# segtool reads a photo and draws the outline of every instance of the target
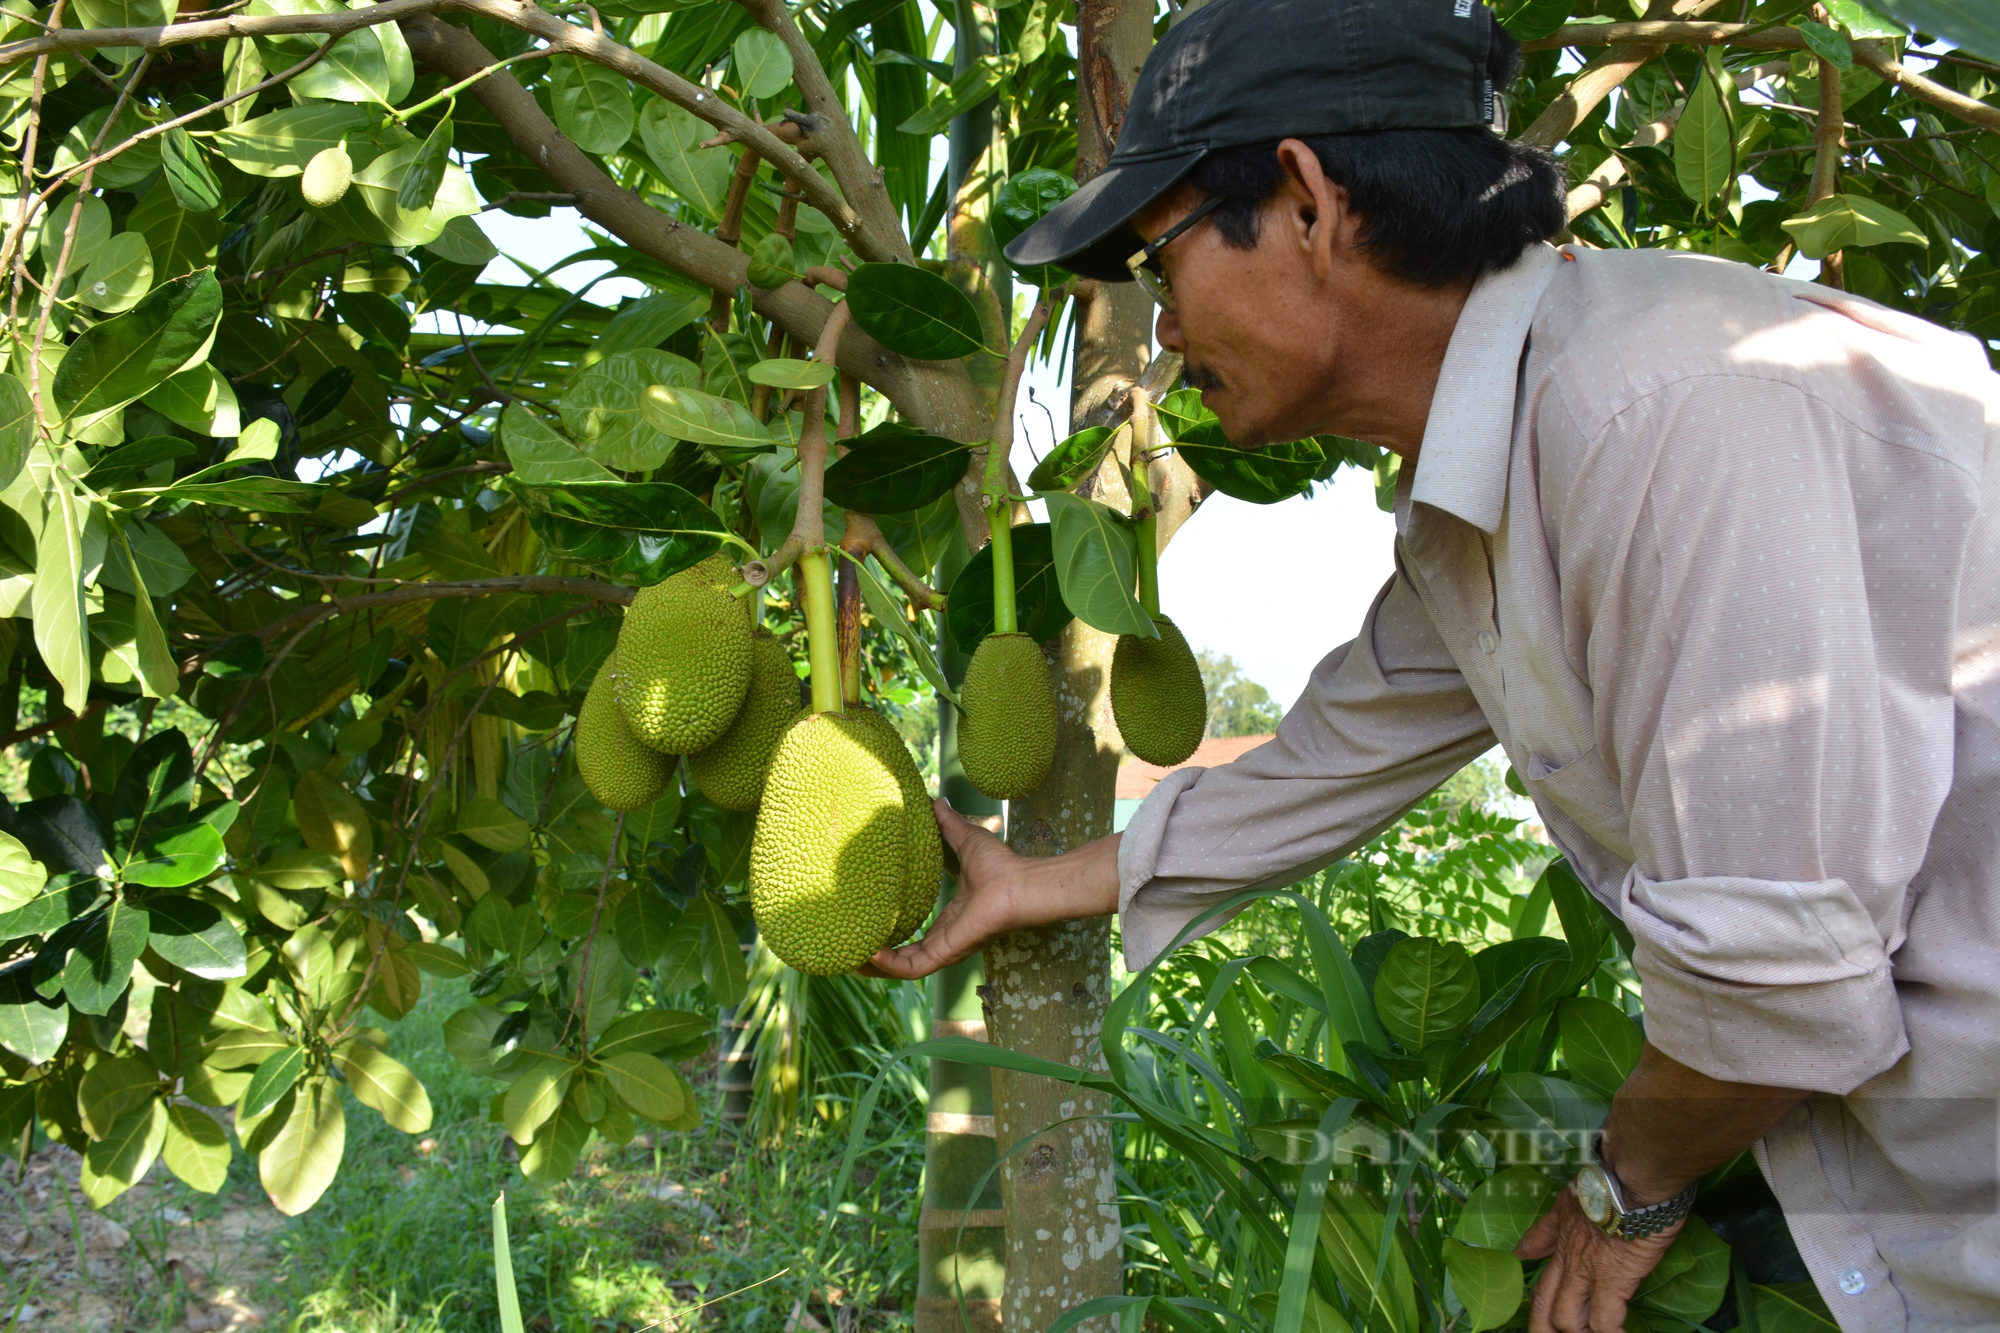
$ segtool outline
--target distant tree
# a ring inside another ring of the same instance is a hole
[[[1207,735],[1212,738],[1258,735],[1274,732],[1285,711],[1264,687],[1245,677],[1231,656],[1203,650],[1197,654],[1209,705]]]

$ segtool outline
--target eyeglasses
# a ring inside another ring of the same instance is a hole
[[[1213,196],[1195,209],[1160,236],[1129,257],[1126,262],[1134,280],[1147,295],[1163,309],[1172,312],[1176,307],[1171,284],[1157,260],[1159,253],[1170,243],[1203,219],[1223,203],[1223,196]]]

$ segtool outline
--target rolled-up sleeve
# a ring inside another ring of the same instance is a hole
[[[1272,741],[1223,767],[1170,771],[1128,823],[1119,851],[1121,923],[1127,966],[1136,970],[1158,956],[1188,924],[1227,895],[1245,889],[1289,884],[1346,854],[1382,829],[1495,741],[1488,723],[1406,577],[1399,571],[1377,596],[1356,639],[1324,658]]]
[[[1894,1064],[1908,1048],[1891,962],[1906,919],[1905,900],[1953,777],[1952,604],[1979,487],[1958,462],[1914,437],[1887,441],[1861,430],[1802,383],[1716,373],[1642,396],[1614,419],[1580,431],[1590,442],[1571,489],[1562,540],[1565,617],[1586,643],[1599,748],[1616,773],[1629,817],[1634,864],[1619,893],[1645,995],[1648,1038],[1674,1058],[1718,1079],[1843,1094]]]

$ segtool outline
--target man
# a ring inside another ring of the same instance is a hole
[[[1053,860],[1026,860],[940,806],[964,871],[959,894],[923,941],[878,955],[872,971],[919,977],[1011,928],[1119,910],[1129,965],[1143,966],[1213,902],[1245,887],[1287,884],[1353,849],[1497,740],[1526,782],[1551,836],[1635,939],[1648,1043],[1587,1168],[1522,1243],[1523,1257],[1549,1257],[1532,1302],[1532,1329],[1620,1329],[1627,1299],[1678,1231],[1697,1177],[1751,1148],[1784,1207],[1806,1263],[1844,1330],[2000,1326],[2000,1222],[1994,1217],[2000,1019],[2000,388],[1978,343],[1840,292],[1697,256],[1550,247],[1564,222],[1560,176],[1549,157],[1504,141],[1490,127],[1515,51],[1484,5],[1464,0],[1217,0],[1172,29],[1145,63],[1110,167],[1011,245],[1010,259],[1145,284],[1161,305],[1157,334],[1240,446],[1332,433],[1369,439],[1402,455],[1396,572],[1351,642],[1325,658],[1273,741],[1226,767],[1168,774],[1123,833]]]

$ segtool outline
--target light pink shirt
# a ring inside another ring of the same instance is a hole
[[[2000,1327],[2000,1224],[1994,1203],[2000,1098],[2000,385],[1977,341],[1829,289],[1685,253],[1538,249],[1475,286],[1450,342],[1420,456],[1397,492],[1397,569],[1352,641],[1325,658],[1273,741],[1224,767],[1171,772],[1132,819],[1119,852],[1127,961],[1141,966],[1217,898],[1248,886],[1285,885],[1351,851],[1496,740],[1526,782],[1550,835],[1635,938],[1650,1041],[1714,1078],[1812,1090],[1817,1094],[1766,1136],[1758,1154],[1819,1287],[1845,1330]]]

